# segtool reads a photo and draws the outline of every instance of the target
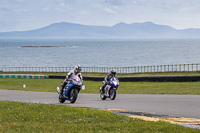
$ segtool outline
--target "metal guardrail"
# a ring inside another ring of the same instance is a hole
[[[118,72],[116,73],[141,73],[158,72],[172,72],[195,71],[200,71],[200,64],[179,64],[177,65],[164,65],[148,66],[144,66],[126,67],[82,67],[82,72],[92,72],[103,73],[107,73],[114,69]],[[75,67],[0,67],[0,71],[5,72],[68,72],[74,68]]]

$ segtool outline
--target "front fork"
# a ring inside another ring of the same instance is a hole
[[[105,93],[108,97],[109,95],[109,91],[111,87],[110,86],[106,86],[105,89]]]

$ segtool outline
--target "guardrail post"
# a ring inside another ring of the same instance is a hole
[[[192,65],[192,72],[193,70],[193,63]]]

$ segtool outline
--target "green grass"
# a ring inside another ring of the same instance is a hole
[[[117,91],[118,94],[193,94],[200,95],[200,82],[120,82],[120,85],[118,90]],[[13,90],[37,91],[40,92],[56,92],[56,87],[59,86],[60,88],[60,83],[63,79],[10,79],[4,78],[6,79],[1,78],[0,81],[0,89]],[[95,81],[84,81],[84,85],[86,86],[86,90],[81,90],[80,93],[99,93],[99,86],[102,86],[102,82],[100,80],[99,82]],[[26,84],[26,88],[23,88],[23,84]]]
[[[200,93],[200,82],[121,82],[120,87],[120,88],[118,91],[118,93],[127,94],[190,94],[199,95]]]
[[[6,133],[21,132],[25,133],[28,132],[71,132],[77,132],[77,133],[81,132],[85,133],[86,132],[112,132],[114,133],[119,132],[128,133],[126,132],[143,133],[154,133],[158,132],[170,133],[174,132],[179,133],[195,133],[200,131],[196,129],[187,128],[180,126],[161,121],[157,122],[150,122],[137,119],[130,118],[126,116],[116,114],[105,111],[85,108],[77,108],[68,106],[56,105],[31,104],[26,103],[12,102],[4,101],[0,101],[0,132],[8,132]]]
[[[159,76],[174,75],[200,75],[200,71],[196,71],[194,72],[158,72],[152,73],[154,72],[150,73],[117,73],[118,78],[119,77],[124,76],[126,77],[127,76]],[[0,72],[0,74],[32,74],[47,75],[65,75],[68,73],[66,72]],[[104,77],[109,73],[103,73],[87,72],[83,72],[82,75],[85,76],[91,76]]]

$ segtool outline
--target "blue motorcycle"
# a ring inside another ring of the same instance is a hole
[[[59,101],[60,103],[64,103],[66,99],[67,100],[71,101],[70,102],[70,103],[74,103],[76,100],[78,96],[78,94],[81,89],[81,87],[83,84],[82,80],[80,80],[80,78],[76,75],[72,77],[70,81],[68,81],[68,83],[63,90],[63,94],[61,95],[59,92],[61,91],[59,90],[61,89],[57,88],[58,93],[59,93]]]
[[[110,80],[105,87],[103,91],[101,86],[100,88],[99,86],[100,92],[100,97],[103,101],[104,100],[107,98],[111,98],[109,99],[114,100],[116,97],[116,92],[118,88],[119,84],[119,80],[115,77],[114,77],[111,79]],[[105,84],[105,81],[101,82],[104,84]]]

